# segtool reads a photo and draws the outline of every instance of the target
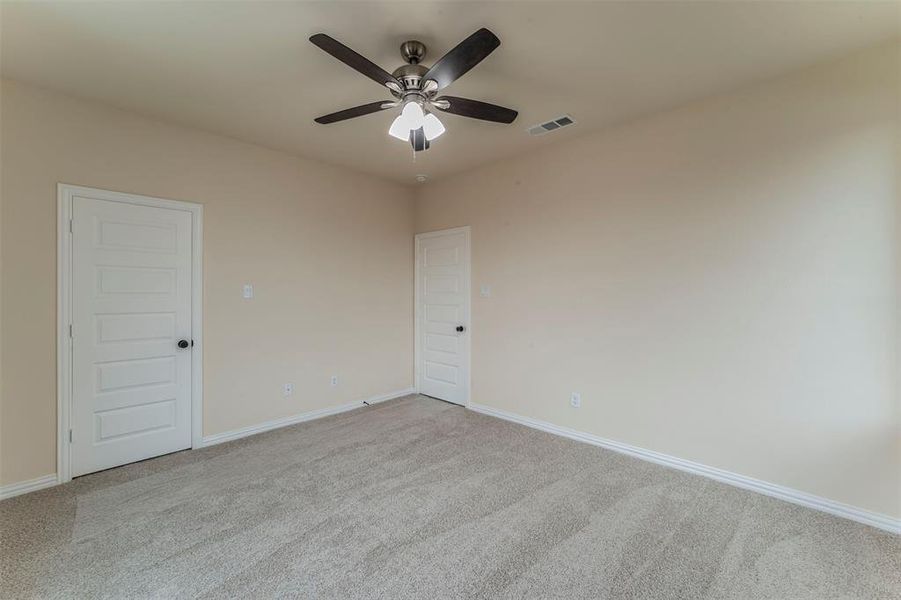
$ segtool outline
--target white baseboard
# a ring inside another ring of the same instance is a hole
[[[46,488],[54,486],[58,484],[58,479],[57,474],[50,474],[30,480],[12,484],[0,486],[0,500],[9,498]]]
[[[269,421],[255,425],[202,437],[201,448],[238,439],[302,422],[313,420],[356,409],[365,406],[415,393],[415,389],[413,387],[396,391],[336,406],[307,412]]]
[[[770,483],[724,470],[596,436],[591,434],[541,421],[483,405],[470,403],[469,408],[477,412],[520,424],[535,429],[587,443],[662,465],[709,478],[741,488],[752,491],[865,524],[897,534],[901,533],[901,519],[869,511],[779,485]]]

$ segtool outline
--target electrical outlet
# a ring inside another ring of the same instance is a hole
[[[292,383],[286,383],[283,387],[283,393],[285,397],[292,395],[294,391],[294,384]]]
[[[581,404],[581,394],[577,392],[573,392],[571,395],[570,403],[573,408],[580,408]]]
[[[332,375],[331,378],[330,383],[333,387],[338,385],[338,376],[336,375]]]

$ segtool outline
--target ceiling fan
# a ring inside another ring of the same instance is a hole
[[[480,101],[451,96],[438,96],[439,92],[474,67],[500,45],[499,37],[484,27],[464,40],[429,68],[420,64],[426,53],[426,45],[414,40],[404,42],[399,49],[406,63],[390,73],[326,34],[319,33],[309,37],[312,43],[329,54],[388,89],[394,98],[390,101],[376,101],[315,118],[316,123],[328,124],[401,106],[401,114],[395,118],[388,132],[391,136],[411,144],[414,152],[426,150],[432,141],[444,132],[445,128],[431,109],[466,117],[505,124],[512,123],[518,113],[511,109]]]

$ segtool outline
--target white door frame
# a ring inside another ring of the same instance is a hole
[[[193,344],[191,362],[191,436],[192,448],[202,447],[202,355],[203,349],[202,320],[202,222],[203,212],[201,204],[150,197],[59,183],[58,187],[57,282],[57,418],[58,424],[57,447],[57,483],[64,483],[71,480],[71,464],[69,435],[72,406],[72,340],[71,336],[72,282],[72,240],[71,223],[74,197],[80,194],[88,195],[93,198],[129,204],[186,211],[192,213],[192,295],[191,318]]]
[[[464,406],[469,408],[471,401],[471,381],[472,377],[471,360],[472,319],[471,314],[471,229],[469,225],[449,229],[415,234],[414,269],[414,375],[415,392],[420,393],[420,360],[421,356],[420,329],[420,271],[419,264],[421,240],[451,234],[464,233],[464,281],[466,288],[464,299],[466,318],[466,333],[463,337],[463,342],[466,354],[466,401]]]

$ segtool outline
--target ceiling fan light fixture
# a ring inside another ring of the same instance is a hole
[[[423,125],[422,125],[426,139],[430,141],[434,140],[445,132],[445,127],[437,117],[432,113],[427,113],[423,119]]]
[[[389,135],[403,141],[408,142],[410,139],[410,132],[424,128],[426,122],[430,122],[430,129],[436,137],[442,133],[444,129],[442,125],[438,122],[436,127],[434,123],[438,119],[428,120],[427,116],[434,116],[425,114],[420,104],[417,101],[411,100],[405,103],[401,113],[393,122],[389,130]]]

